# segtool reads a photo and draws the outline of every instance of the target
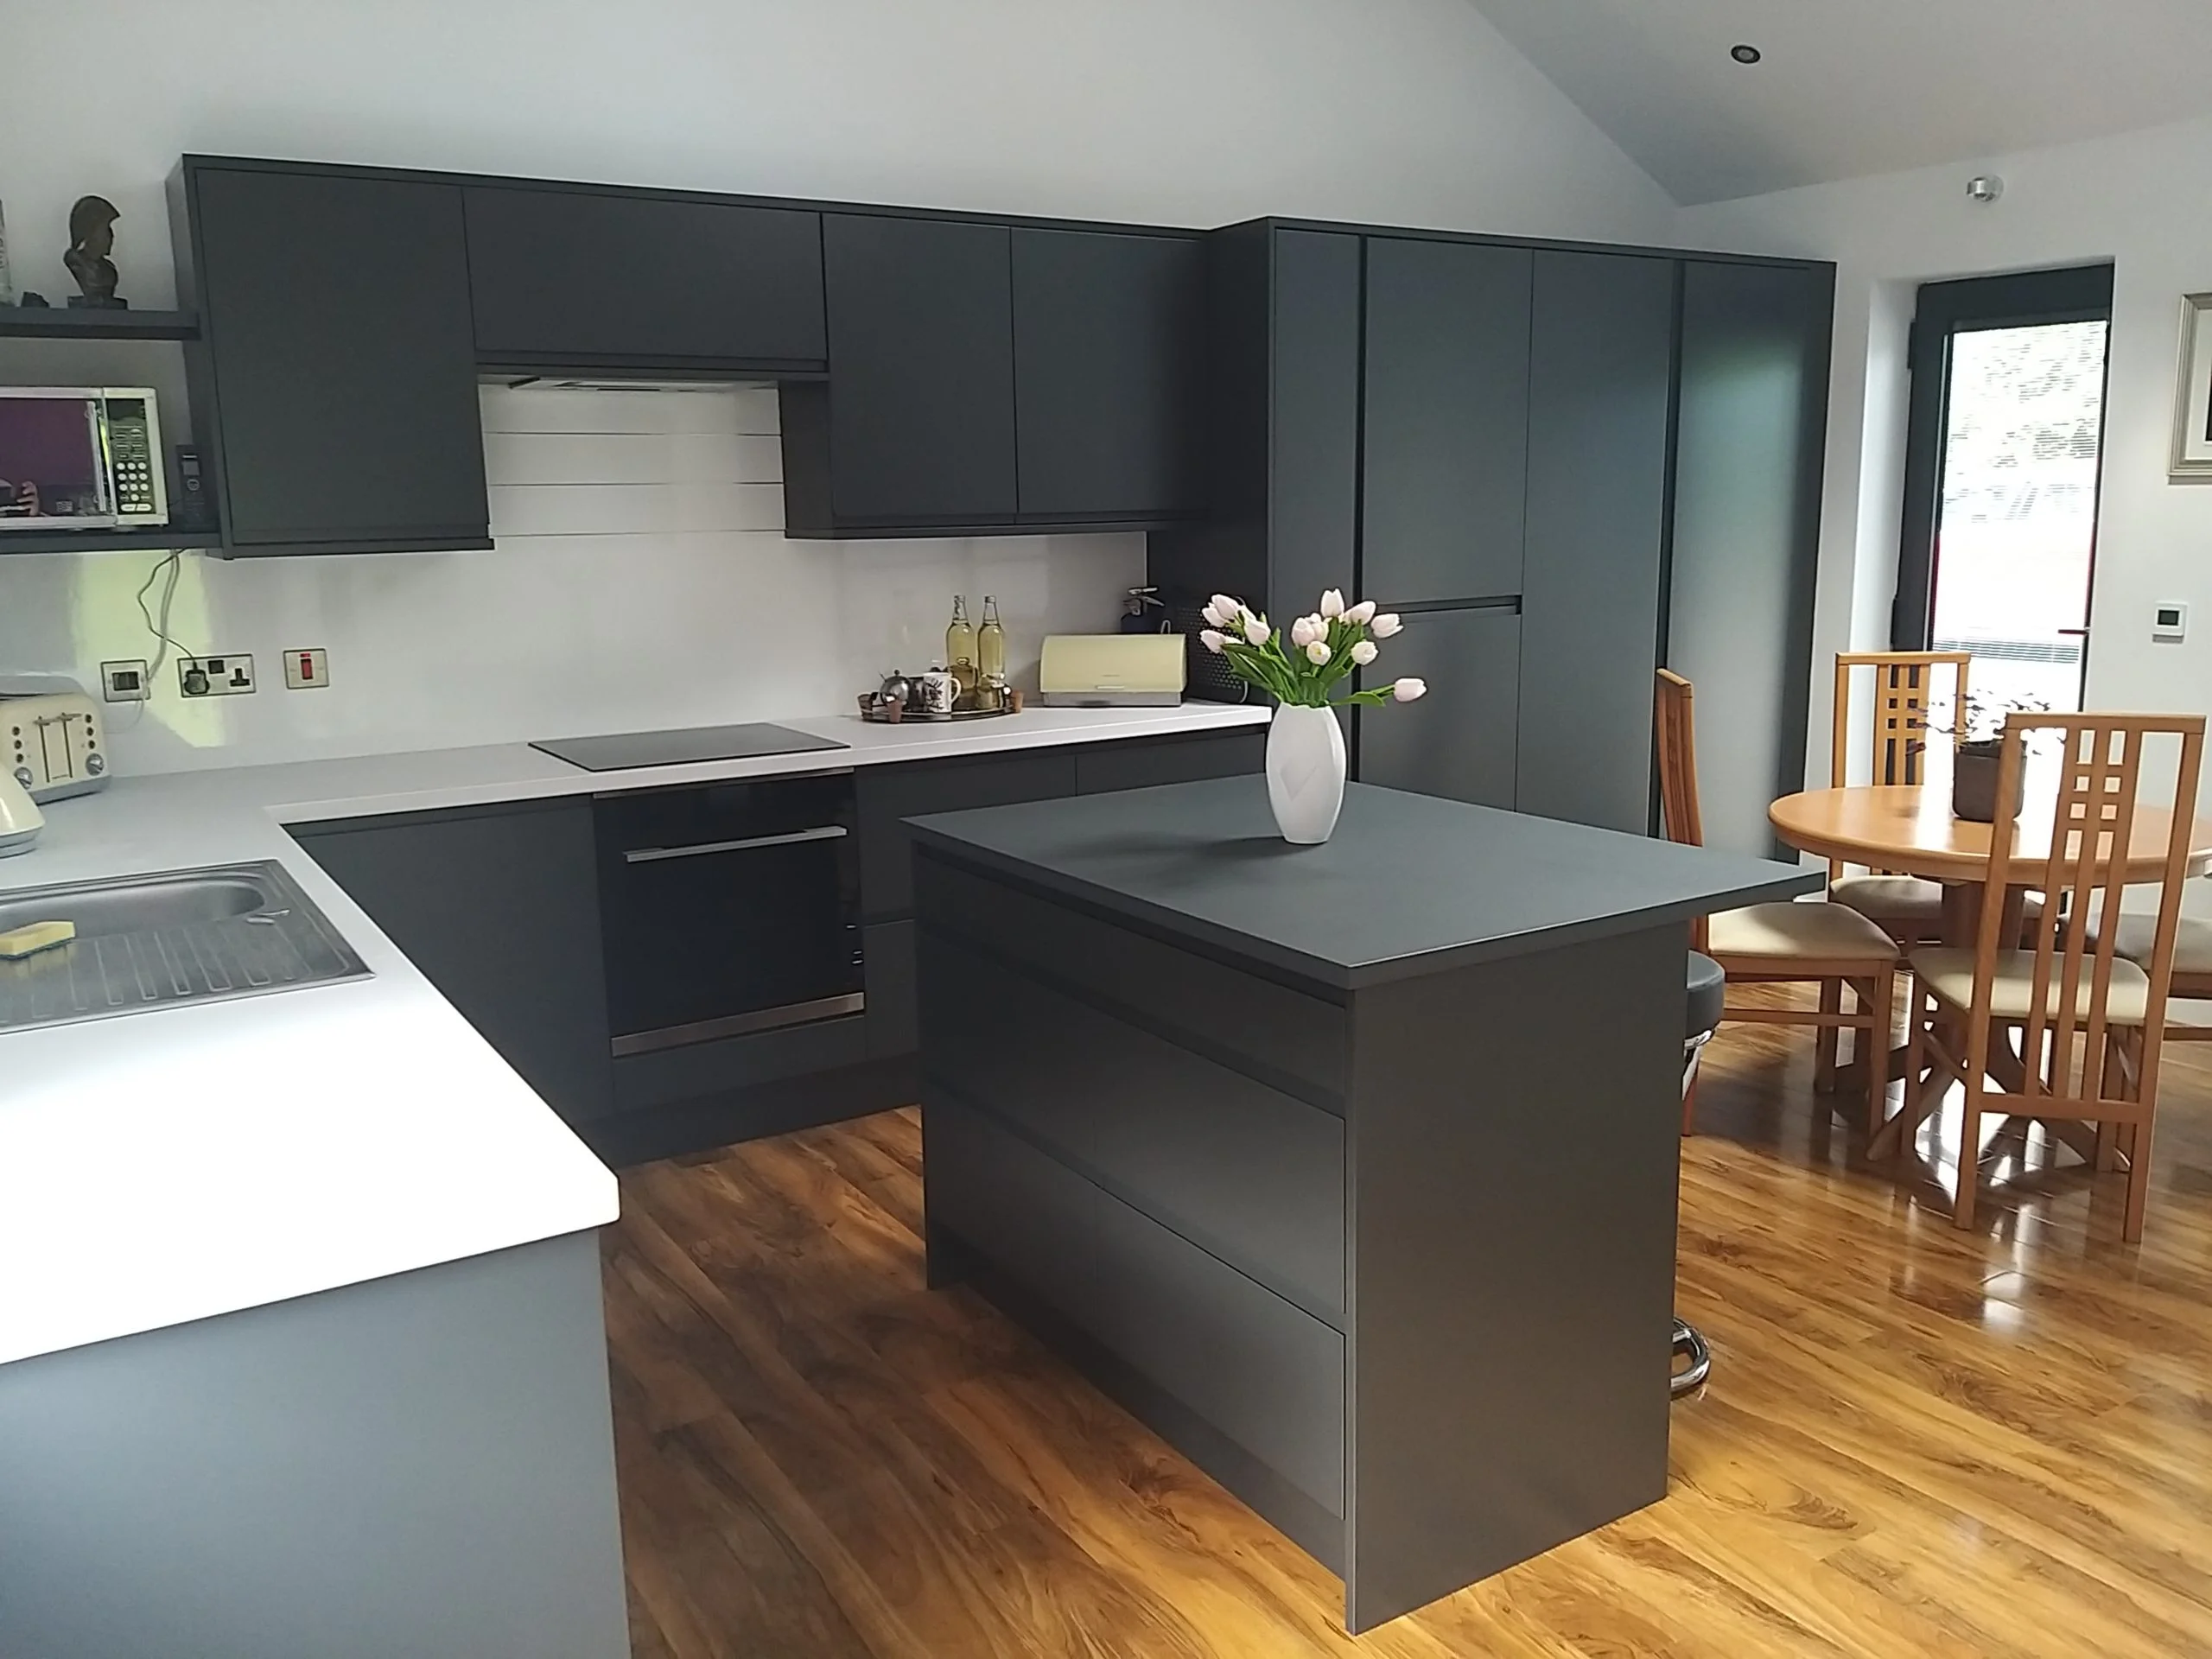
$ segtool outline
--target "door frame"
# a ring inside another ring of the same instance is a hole
[[[1910,384],[1897,578],[1891,613],[1891,645],[1896,651],[1930,650],[1933,601],[1939,570],[1938,537],[1948,415],[1953,340],[1961,334],[2044,324],[2111,320],[2114,266],[2106,263],[1924,284],[1919,289],[1908,358]],[[2108,327],[2101,414],[2097,499],[2093,507],[2088,594],[2085,594],[2082,671],[2086,676],[2088,648],[2087,606],[2094,588],[2104,464],[2103,401],[2109,392],[2110,338]]]

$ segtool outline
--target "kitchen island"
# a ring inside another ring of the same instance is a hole
[[[1349,1628],[1366,1630],[1665,1496],[1686,924],[1697,914],[1814,890],[1818,873],[1391,791],[1351,785],[1332,842],[1301,849],[1278,838],[1259,778],[1238,778],[915,819],[927,1219],[932,1283],[973,1282],[1344,1580]]]

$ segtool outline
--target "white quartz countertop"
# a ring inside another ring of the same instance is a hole
[[[617,1183],[609,1172],[283,830],[286,823],[734,779],[775,777],[921,759],[1256,726],[1268,718],[1262,708],[1194,703],[1173,709],[1033,709],[998,721],[873,726],[853,715],[773,722],[851,746],[784,756],[591,774],[520,744],[119,778],[103,793],[50,804],[45,834],[30,854],[0,861],[0,892],[247,861],[277,861],[360,956],[373,976],[222,1002],[167,1006],[114,1018],[0,1033],[0,1364],[344,1286],[605,1224],[618,1216]]]

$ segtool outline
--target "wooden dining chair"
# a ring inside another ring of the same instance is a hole
[[[1956,1081],[1965,1090],[1954,1218],[1961,1228],[1973,1225],[1980,1183],[1980,1122],[1991,1114],[2044,1120],[2103,1170],[2128,1166],[2122,1238],[2139,1240],[2143,1227],[2159,1065],[2172,973],[2206,727],[2202,715],[2014,715],[2005,725],[1997,798],[2007,801],[2021,785],[2030,735],[2051,731],[2063,740],[2050,849],[2039,857],[2016,850],[2017,834],[1994,834],[1975,947],[1916,949],[1909,957],[1915,984],[1904,1110],[1893,1129],[1903,1146]],[[2178,738],[2172,823],[2145,962],[2131,962],[2116,950],[2118,930],[2095,929],[2094,915],[2120,915],[2146,739]],[[2056,926],[2035,930],[2031,950],[2005,936],[2006,896],[2015,889],[2035,889],[2056,902]],[[2096,1124],[2093,1147],[2056,1126]],[[2005,1087],[1994,1086],[1993,1065],[2006,1073]]]
[[[2171,974],[2170,996],[2190,1000],[2212,1000],[2212,922],[2183,915],[2177,924]],[[2138,912],[2120,915],[2115,937],[2114,955],[2147,969],[2155,952],[2157,917]],[[2169,1022],[2164,1032],[2166,1041],[2212,1041],[2212,1023]]]
[[[1692,945],[1720,963],[1727,983],[1811,983],[1821,988],[1818,1008],[1724,1006],[1723,1021],[1811,1026],[1827,1039],[1818,1046],[1816,1082],[1833,1088],[1836,1058],[1834,1034],[1853,1030],[1856,1052],[1866,1058],[1869,1135],[1881,1127],[1886,1098],[1894,979],[1902,953],[1883,929],[1849,906],[1825,901],[1765,903],[1717,913],[1695,924]],[[1696,772],[1693,688],[1689,680],[1661,669],[1655,707],[1663,827],[1669,840],[1689,845],[1703,844]],[[1683,1134],[1691,1134],[1694,1098],[1685,1102]],[[1842,1007],[1846,987],[1857,1000],[1855,1012]]]
[[[1832,724],[1831,787],[1842,788],[1849,782],[1852,688],[1863,671],[1871,671],[1873,690],[1871,724],[1871,770],[1867,781],[1874,785],[1918,785],[1923,781],[1930,739],[1951,745],[1954,737],[1933,730],[1928,720],[1948,671],[1954,734],[1967,696],[1970,653],[1961,652],[1839,652],[1836,658]],[[1840,860],[1830,861],[1830,897],[1865,914],[1903,946],[1940,944],[1943,937],[1942,884],[1910,874],[1872,870],[1853,876]]]

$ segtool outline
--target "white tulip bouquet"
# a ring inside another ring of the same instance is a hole
[[[1419,678],[1402,677],[1385,686],[1332,695],[1350,675],[1375,663],[1379,642],[1395,636],[1403,626],[1396,613],[1379,613],[1372,600],[1347,606],[1339,589],[1324,592],[1316,613],[1295,620],[1287,632],[1273,628],[1267,619],[1230,595],[1215,594],[1202,613],[1209,626],[1199,636],[1207,650],[1223,657],[1241,678],[1267,692],[1285,706],[1321,708],[1412,702],[1426,694],[1426,683]]]

